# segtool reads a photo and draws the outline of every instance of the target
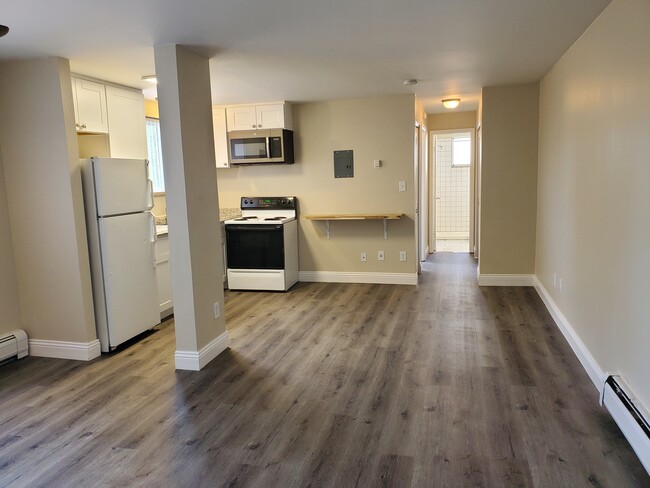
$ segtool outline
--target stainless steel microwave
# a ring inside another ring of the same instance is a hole
[[[230,163],[234,165],[255,164],[294,164],[293,131],[285,129],[267,129],[268,130],[233,131],[228,133],[228,144]]]

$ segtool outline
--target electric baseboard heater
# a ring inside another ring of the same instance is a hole
[[[650,416],[633,394],[627,385],[620,376],[610,375],[606,380],[603,392],[603,403],[614,419],[640,460],[646,470],[650,474]]]
[[[17,329],[4,334],[0,335],[0,363],[15,357],[18,359],[25,357],[28,353],[28,342],[26,333],[23,330]]]

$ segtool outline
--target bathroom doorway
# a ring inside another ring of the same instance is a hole
[[[431,155],[432,165],[431,192],[433,196],[430,207],[431,227],[429,247],[437,252],[474,252],[474,129],[431,131]]]

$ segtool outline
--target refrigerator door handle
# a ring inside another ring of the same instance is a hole
[[[150,243],[152,252],[153,260],[153,264],[154,270],[156,267],[156,251],[155,247],[157,240],[157,234],[155,221],[155,217],[152,212],[148,212],[149,217],[150,221]]]
[[[148,178],[147,180],[148,194],[148,205],[147,210],[152,210],[154,206],[154,192],[153,183],[152,179]]]

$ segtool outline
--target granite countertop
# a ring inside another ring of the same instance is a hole
[[[241,217],[242,213],[240,208],[220,208],[220,221],[223,222],[226,220],[230,220],[232,219]]]

